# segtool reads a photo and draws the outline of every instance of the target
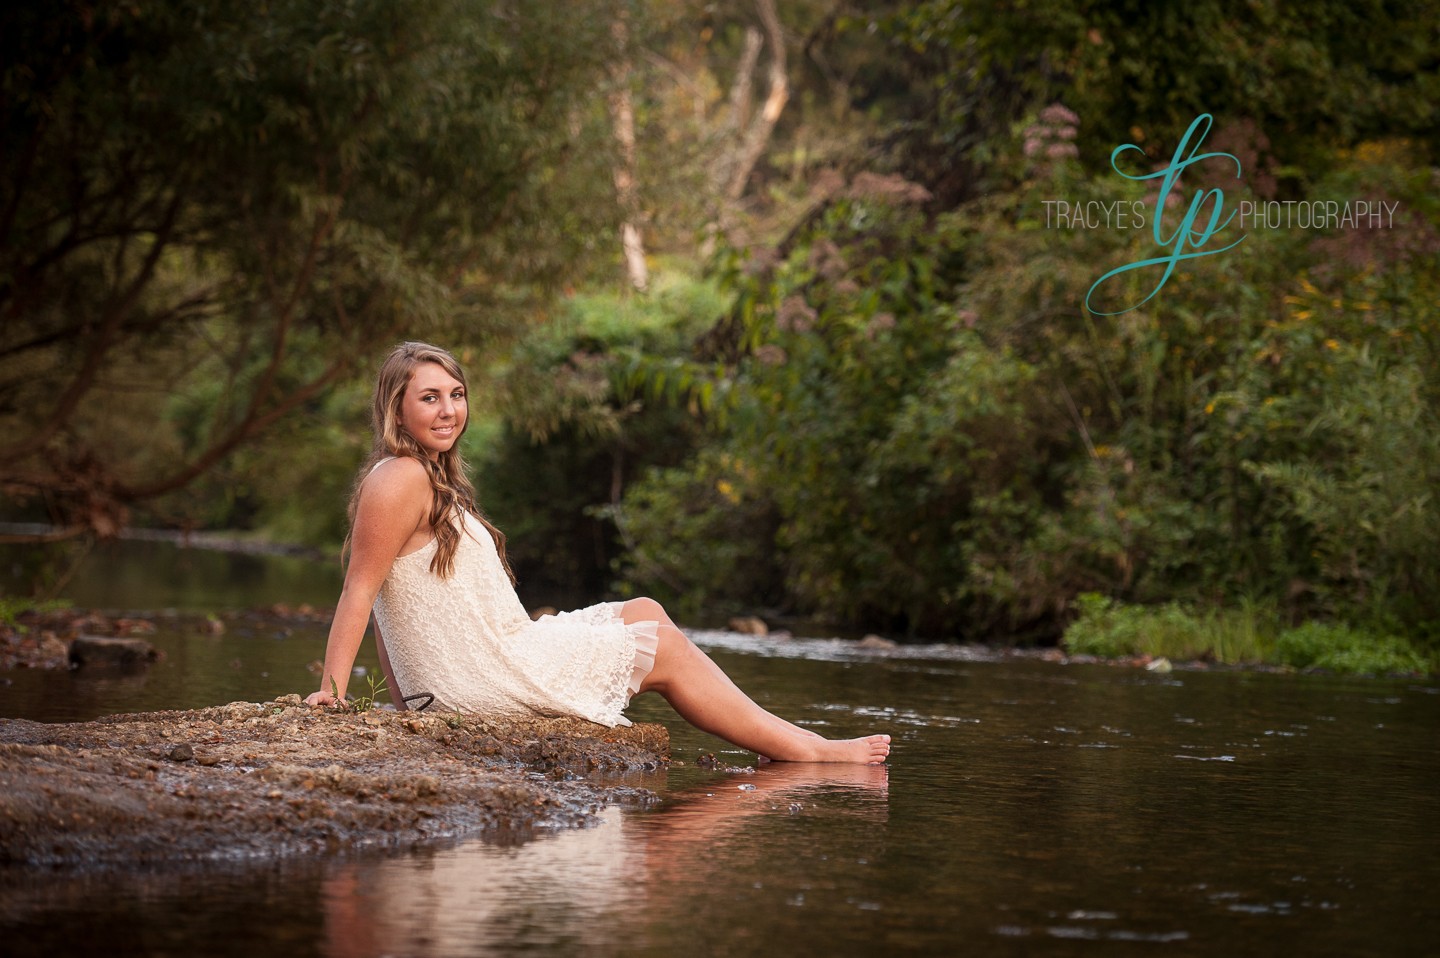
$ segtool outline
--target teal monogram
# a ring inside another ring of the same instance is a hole
[[[1211,114],[1201,114],[1190,124],[1167,167],[1147,174],[1133,175],[1120,169],[1116,160],[1129,151],[1143,152],[1137,145],[1129,144],[1120,145],[1112,152],[1110,162],[1115,171],[1128,179],[1139,181],[1160,178],[1160,189],[1155,201],[1153,228],[1155,241],[1167,254],[1141,260],[1110,270],[1093,283],[1084,300],[1085,308],[1096,315],[1117,315],[1143,305],[1159,292],[1180,262],[1223,252],[1235,246],[1245,238],[1245,233],[1224,247],[1203,249],[1235,217],[1235,209],[1224,215],[1224,193],[1218,188],[1198,191],[1192,198],[1181,222],[1167,238],[1163,233],[1166,201],[1184,169],[1194,164],[1220,157],[1234,162],[1237,180],[1242,172],[1240,161],[1232,154],[1220,152],[1199,152],[1213,122]],[[1151,267],[1161,268],[1158,280],[1148,294],[1138,302],[1119,309],[1107,310],[1095,308],[1091,303],[1098,289],[1110,279],[1132,271]]]

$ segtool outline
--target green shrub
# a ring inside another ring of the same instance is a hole
[[[1313,668],[1349,674],[1376,674],[1428,672],[1433,666],[1409,641],[1399,636],[1368,633],[1343,624],[1310,622],[1281,633],[1276,642],[1277,656],[1282,663],[1299,668]]]
[[[1102,595],[1087,593],[1076,599],[1080,614],[1064,633],[1064,646],[1072,653],[1110,658],[1139,655],[1185,660],[1205,659],[1228,663],[1265,661],[1269,658],[1276,615],[1256,603],[1244,603],[1237,609],[1192,612],[1176,602],[1157,606],[1124,605]]]
[[[756,470],[733,458],[707,449],[682,467],[653,470],[627,489],[622,504],[604,510],[616,523],[628,549],[619,567],[624,593],[654,595],[690,622],[775,606],[783,600],[784,571],[774,546],[776,518],[771,502],[756,485]]]
[[[56,611],[70,607],[70,603],[64,600],[43,600],[26,597],[0,595],[0,626],[16,627],[21,616],[29,612],[43,613]]]
[[[1088,592],[1077,599],[1081,615],[1064,634],[1064,644],[1074,654],[1092,655],[1109,658],[1155,653],[1155,649],[1198,648],[1203,640],[1201,623],[1175,603],[1152,607],[1122,605],[1107,597]],[[1190,655],[1176,655],[1180,658],[1194,657]]]

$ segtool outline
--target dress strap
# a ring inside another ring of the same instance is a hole
[[[368,471],[367,476],[380,466],[399,457],[394,456],[387,456],[376,462],[369,472]]]

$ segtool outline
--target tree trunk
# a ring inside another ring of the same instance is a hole
[[[770,46],[769,86],[763,107],[759,113],[751,118],[739,145],[731,174],[724,188],[723,198],[732,203],[738,200],[743,194],[751,173],[767,146],[775,125],[787,103],[789,94],[786,70],[786,54],[783,36],[773,0],[757,0],[757,6]]]
[[[713,213],[700,248],[701,258],[709,258],[721,237],[728,237],[733,219],[732,209],[743,195],[753,171],[767,147],[772,133],[789,97],[784,38],[773,0],[757,0],[756,6],[765,31],[764,37],[753,27],[747,28],[746,39],[729,99],[729,111],[722,133],[725,138],[735,137],[736,141],[730,149],[718,156],[712,169]],[[761,48],[767,41],[770,48],[769,82],[765,101],[760,111],[752,116],[750,106],[753,73]]]
[[[612,31],[617,47],[617,57],[612,72],[612,88],[609,103],[618,151],[613,177],[622,218],[620,230],[622,249],[629,283],[642,293],[648,289],[648,274],[640,225],[641,217],[636,171],[637,167],[633,104],[630,89],[630,80],[633,68],[629,50],[628,26],[623,11],[613,22]]]

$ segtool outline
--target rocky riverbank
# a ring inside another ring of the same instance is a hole
[[[0,865],[77,865],[191,861],[272,856],[360,846],[399,846],[483,830],[580,824],[600,806],[615,803],[642,805],[654,800],[642,777],[620,774],[658,770],[668,763],[669,737],[663,726],[644,724],[615,730],[574,719],[485,720],[449,714],[311,709],[293,694],[268,703],[239,703],[199,710],[120,715],[72,725],[0,719]]]
[[[285,636],[295,630],[327,627],[334,609],[279,605],[267,608],[207,614],[199,613],[156,612],[121,615],[68,607],[26,609],[0,622],[0,673],[13,669],[65,669],[80,664],[73,651],[78,638],[119,639],[143,644],[163,628],[195,635],[217,636],[235,628]],[[107,664],[123,664],[116,654]]]

